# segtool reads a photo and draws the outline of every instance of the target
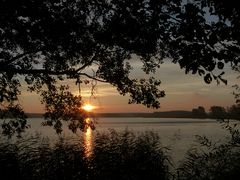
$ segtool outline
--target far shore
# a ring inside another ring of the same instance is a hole
[[[132,118],[136,117],[147,118],[197,118],[197,119],[201,118],[203,119],[207,118],[209,119],[211,117],[197,117],[193,115],[191,111],[185,111],[179,110],[177,111],[166,111],[162,112],[144,113],[139,112],[123,113],[90,113],[91,116],[96,117],[103,117],[120,118],[118,117],[125,118]],[[42,118],[44,114],[40,113],[27,113],[27,117],[30,118]]]

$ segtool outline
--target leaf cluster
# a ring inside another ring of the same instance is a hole
[[[189,1],[175,0],[171,1],[141,0],[134,0],[130,2],[126,0],[98,1],[87,1],[45,0],[41,1],[27,0],[21,1],[9,0],[0,2],[0,91],[0,103],[13,101],[17,100],[20,93],[20,86],[24,80],[31,91],[35,91],[43,95],[51,94],[50,89],[65,80],[72,79],[79,85],[90,79],[109,83],[117,88],[121,95],[130,94],[130,103],[142,104],[152,108],[160,108],[159,99],[165,95],[164,91],[160,89],[160,81],[151,79],[139,80],[129,78],[132,67],[133,56],[139,57],[139,60],[143,62],[143,71],[147,74],[154,73],[167,58],[176,63],[188,73],[200,75],[207,84],[211,83],[213,80],[227,84],[227,80],[223,76],[227,63],[232,67],[239,67],[240,40],[239,36],[240,26],[240,11],[235,2],[229,3],[223,0],[197,0]],[[48,100],[42,100],[46,105],[46,109],[50,108]],[[47,88],[49,93],[40,93]],[[68,113],[68,109],[57,116],[66,112],[65,119]],[[94,67],[94,72],[88,71]],[[45,116],[51,118],[50,114]]]

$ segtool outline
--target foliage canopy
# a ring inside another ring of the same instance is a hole
[[[211,83],[214,78],[218,82],[228,83],[223,77],[225,64],[230,62],[232,67],[239,66],[240,40],[240,11],[235,1],[203,0],[182,1],[182,0],[163,1],[149,0],[134,0],[130,1],[124,0],[93,1],[81,0],[70,1],[62,0],[44,0],[40,1],[28,0],[19,1],[9,0],[2,0],[0,6],[0,101],[3,109],[13,108],[22,113],[21,106],[16,106],[18,98],[21,92],[20,88],[23,81],[27,82],[29,90],[37,92],[42,95],[43,101],[46,105],[46,118],[61,129],[60,120],[75,120],[69,115],[75,115],[76,107],[63,111],[75,101],[80,106],[82,102],[81,97],[74,97],[66,87],[57,87],[64,79],[74,79],[79,86],[83,83],[88,83],[85,78],[109,83],[117,88],[121,95],[129,94],[131,98],[129,102],[142,104],[152,108],[160,108],[159,98],[165,97],[165,92],[159,89],[161,81],[152,77],[148,79],[133,79],[129,76],[131,71],[132,55],[137,56],[143,64],[142,69],[146,74],[153,73],[163,63],[165,58],[170,58],[173,63],[178,63],[187,73],[200,74],[206,83]],[[27,125],[24,121],[5,122],[3,127],[12,127],[11,131],[4,131],[8,134],[12,134],[18,129],[24,129]],[[85,70],[94,65],[96,69],[93,74]],[[81,117],[79,123],[75,123],[77,128],[85,125]],[[58,107],[62,107],[60,115],[50,115],[57,112]],[[50,98],[54,93],[59,98]],[[1,117],[6,117],[4,112]]]

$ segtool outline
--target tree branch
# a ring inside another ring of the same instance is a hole
[[[89,61],[85,64],[77,69],[76,68],[76,72],[78,72],[84,69],[88,66],[90,66],[93,62],[96,56],[95,54],[94,54],[91,59],[90,61]]]
[[[93,76],[91,76],[85,73],[81,73],[78,75],[82,75],[94,80],[101,82],[107,83],[107,81],[100,79],[97,78]]]
[[[6,66],[10,64],[19,59],[23,58],[25,56],[30,54],[39,52],[43,50],[44,49],[38,49],[35,51],[27,51],[14,57],[9,60],[1,62],[0,61],[1,66]]]
[[[0,69],[0,72],[2,72],[18,74],[24,75],[29,74],[36,75],[40,74],[55,75],[62,75],[79,76],[85,76],[91,79],[101,82],[108,82],[104,80],[103,80],[85,73],[81,73],[75,70],[58,71],[55,71],[43,69],[18,69],[11,67],[3,68],[5,69]]]
[[[26,52],[22,54],[20,54],[12,58],[8,61],[5,61],[5,64],[8,65],[17,60],[27,55],[33,53],[31,52]]]
[[[182,22],[182,20],[180,19],[178,19],[170,15],[165,12],[160,12],[163,14],[167,16],[171,19],[172,19],[181,24]]]

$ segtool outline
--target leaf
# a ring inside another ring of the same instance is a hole
[[[205,74],[205,71],[201,69],[198,69],[198,74],[201,76]]]
[[[224,63],[220,62],[218,62],[217,65],[218,69],[223,69],[224,67]]]
[[[204,78],[204,81],[208,84],[210,84],[212,82],[212,78],[209,72]]]

